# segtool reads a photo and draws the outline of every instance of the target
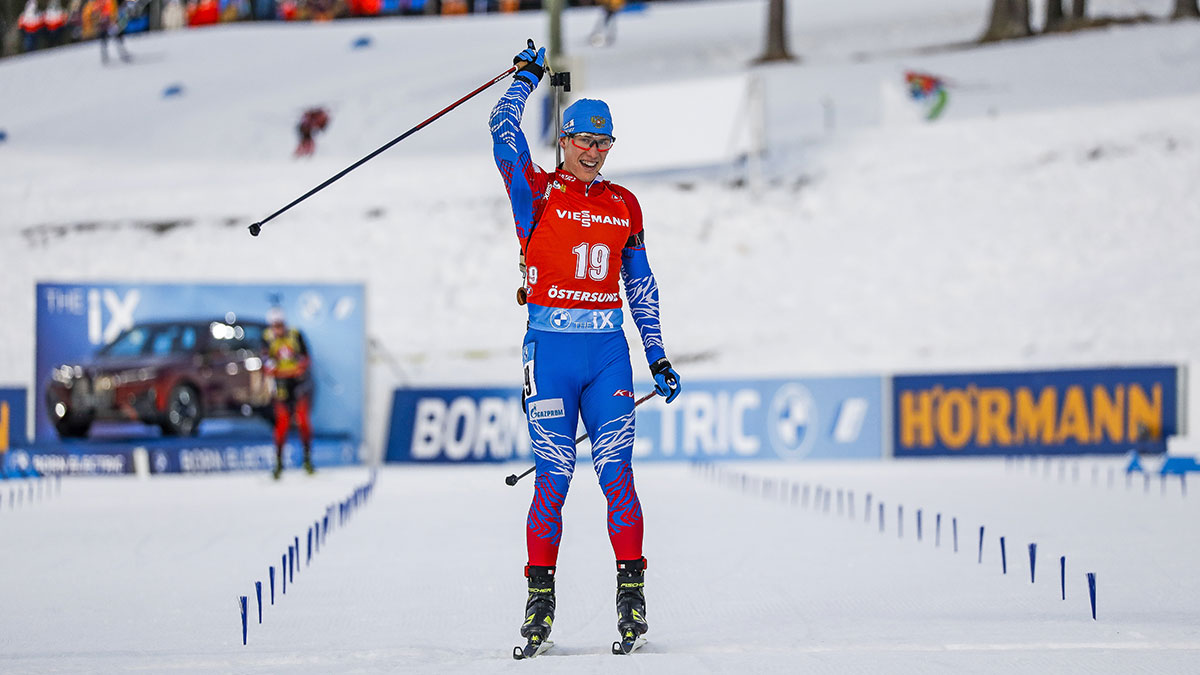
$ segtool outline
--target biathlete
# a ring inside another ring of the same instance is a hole
[[[551,173],[532,163],[528,142],[519,125],[527,100],[545,73],[545,49],[528,48],[513,58],[520,69],[489,117],[495,157],[510,199],[524,266],[529,326],[523,344],[524,398],[537,474],[526,527],[528,596],[521,633],[529,642],[513,656],[534,656],[550,634],[555,611],[554,577],[562,527],[562,510],[576,463],[575,433],[580,416],[592,442],[593,465],[608,503],[608,533],[617,563],[617,623],[622,645],[633,645],[648,628],[644,595],[643,518],[631,467],[634,433],[634,403],[632,366],[622,324],[621,278],[658,393],[670,404],[680,392],[680,378],[666,357],[660,326],[658,287],[647,261],[641,210],[631,191],[603,179],[600,172],[615,141],[609,108],[602,100],[580,99],[565,110],[558,140],[564,161]]]
[[[283,311],[276,306],[268,311],[268,328],[264,331],[265,357],[265,372],[274,379],[275,387],[274,416],[274,441],[276,452],[276,462],[273,475],[278,480],[283,470],[283,449],[293,414],[300,432],[303,448],[303,467],[308,474],[315,472],[311,457],[312,434],[310,412],[313,387],[309,371],[311,361],[303,335],[297,329],[287,327]]]

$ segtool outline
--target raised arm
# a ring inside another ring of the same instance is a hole
[[[540,81],[545,68],[545,47],[534,53],[532,46],[514,57],[514,64],[522,64],[509,87],[491,112],[490,121],[494,159],[505,183],[512,207],[518,237],[524,242],[531,232],[535,216],[534,205],[541,197],[538,186],[545,183],[544,174],[532,161],[528,142],[521,128],[521,120],[527,100]]]

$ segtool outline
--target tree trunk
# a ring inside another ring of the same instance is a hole
[[[1030,36],[1032,32],[1030,25],[1030,0],[993,0],[991,15],[988,27],[984,35],[980,39],[981,43]]]
[[[1071,15],[1070,14],[1072,20],[1083,20],[1086,16],[1086,0],[1072,0]]]
[[[1200,18],[1200,6],[1198,6],[1198,0],[1176,0],[1174,10],[1171,17],[1174,20],[1185,18]]]
[[[760,63],[778,61],[791,61],[795,59],[788,51],[785,13],[786,5],[785,0],[769,0],[768,9],[768,20],[765,51],[763,55],[756,61]]]
[[[1047,0],[1045,18],[1045,24],[1042,32],[1050,32],[1059,30],[1063,27],[1065,20],[1063,9],[1062,0]]]

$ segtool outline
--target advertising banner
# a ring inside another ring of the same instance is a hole
[[[35,449],[27,448],[14,448],[3,456],[3,473],[10,478],[60,474],[71,475],[121,475],[133,473],[135,469],[134,452],[129,446],[119,447],[106,445],[99,447],[89,447],[84,450],[69,448]]]
[[[7,452],[11,448],[23,445],[27,442],[26,421],[26,390],[22,388],[0,388],[0,454]]]
[[[360,284],[233,284],[39,283],[36,289],[35,439],[42,444],[70,438],[75,443],[180,436],[270,439],[278,387],[269,370],[274,361],[266,354],[266,317],[273,306],[282,309],[287,327],[297,329],[311,360],[306,386],[311,388],[313,430],[318,438],[358,440],[362,438],[365,356],[364,290]]]
[[[1165,438],[1180,433],[1179,371],[1175,366],[1150,367],[899,376],[893,377],[893,450],[896,457],[964,455],[1123,453],[1135,448],[1144,451],[1165,451]]]
[[[209,473],[236,471],[270,471],[275,465],[275,448],[270,438],[255,442],[246,440],[190,438],[186,439],[149,439],[143,443],[94,440],[83,442],[17,446],[0,456],[3,476],[8,478],[58,474],[75,475],[91,475]],[[317,468],[361,463],[360,446],[351,440],[315,439],[312,448],[312,461]],[[300,444],[291,439],[284,446],[284,469],[297,469],[302,466],[303,450]]]
[[[634,454],[640,460],[753,459],[880,459],[882,452],[881,378],[875,377],[688,381],[686,388],[670,406],[656,396],[637,409]],[[386,456],[388,462],[462,462],[501,461],[530,457],[528,432],[519,389],[515,388],[396,389]],[[581,455],[587,452],[586,443],[580,446]]]

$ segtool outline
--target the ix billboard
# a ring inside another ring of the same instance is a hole
[[[77,449],[110,437],[113,425],[121,425],[121,436],[187,435],[219,428],[221,434],[260,437],[269,432],[277,392],[265,344],[268,309],[281,307],[288,326],[300,332],[311,359],[309,374],[313,388],[312,427],[321,438],[362,439],[365,354],[364,292],[361,284],[239,284],[81,283],[38,283],[36,290],[35,438],[41,443],[72,439]],[[197,425],[180,425],[180,419],[198,418]]]

